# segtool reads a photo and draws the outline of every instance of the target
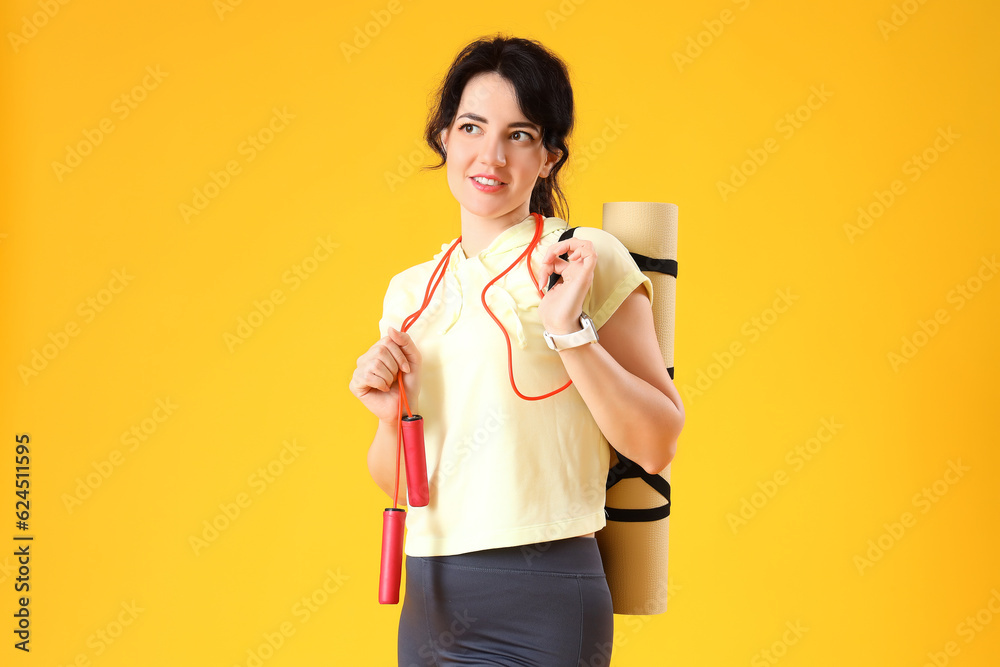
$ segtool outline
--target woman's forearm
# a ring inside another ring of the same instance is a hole
[[[657,338],[649,294],[641,283],[621,302],[599,329],[599,341],[558,351],[566,370],[602,432],[614,448],[650,473],[659,473],[673,460],[684,418],[682,401],[665,367]],[[544,294],[539,307],[539,316],[546,331],[554,335],[564,335],[579,330],[582,324],[580,317],[586,294],[592,289],[598,258],[592,241],[575,237],[551,244],[543,254],[544,280],[558,272],[560,280]]]
[[[596,422],[612,446],[648,472],[657,473],[667,466],[673,458],[684,419],[682,408],[661,390],[623,368],[599,342],[564,350],[559,353],[568,374],[590,410]]]

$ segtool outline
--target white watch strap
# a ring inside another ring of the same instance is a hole
[[[551,334],[546,331],[543,334],[547,344],[553,350],[559,351],[576,347],[590,343],[597,342],[599,338],[596,328],[591,318],[586,313],[582,313],[580,318],[581,330],[566,334]]]

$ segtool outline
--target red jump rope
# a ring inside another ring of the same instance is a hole
[[[423,420],[421,416],[412,414],[405,393],[402,370],[395,378],[399,389],[399,401],[397,413],[397,442],[393,507],[384,509],[379,587],[379,603],[384,604],[398,604],[399,596],[406,510],[398,507],[399,473],[400,450],[404,453],[406,471],[408,503],[412,507],[424,507],[430,502],[423,434]],[[558,389],[539,396],[528,396],[521,393],[516,386],[513,375],[511,342],[508,333],[486,303],[486,292],[525,258],[529,258],[541,239],[543,228],[543,216],[532,212],[536,222],[534,235],[526,250],[503,271],[485,285],[480,299],[487,312],[503,333],[507,348],[509,381],[516,395],[525,400],[541,400],[557,394],[570,386],[571,380]],[[429,279],[420,308],[405,319],[401,327],[401,332],[406,332],[425,310],[444,275],[444,269],[452,253],[461,242],[460,235],[442,257]],[[530,277],[540,297],[544,295],[528,259],[527,266]]]

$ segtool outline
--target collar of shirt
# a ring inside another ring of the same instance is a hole
[[[535,230],[535,219],[530,214],[526,219],[504,230],[482,251],[474,258],[466,257],[460,244],[452,253],[446,271],[450,278],[445,289],[451,289],[458,295],[450,316],[439,334],[444,334],[456,323],[461,313],[464,287],[457,277],[462,274],[468,277],[470,270],[479,275],[474,283],[483,285],[506,268],[509,264],[532,240]],[[488,300],[492,308],[507,315],[497,315],[507,321],[507,327],[519,348],[525,348],[527,343],[524,330],[515,301],[506,288],[507,277],[494,285],[489,294]],[[560,232],[568,227],[568,222],[558,217],[548,217],[543,220],[542,238],[554,232]],[[454,240],[442,246],[442,252],[453,244]]]
[[[486,265],[493,264],[489,260],[515,250],[519,251],[524,249],[531,241],[534,235],[535,228],[534,217],[530,215],[522,221],[504,230],[481,252],[476,256]],[[559,217],[548,217],[543,220],[543,227],[542,238],[555,231],[567,229],[568,223]],[[460,244],[451,255],[448,268],[449,272],[454,272],[459,264],[469,260]],[[447,249],[455,240],[442,246],[443,251]],[[506,265],[492,273],[500,272]]]

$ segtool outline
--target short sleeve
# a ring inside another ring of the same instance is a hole
[[[386,336],[390,326],[398,330],[401,328],[403,321],[420,307],[426,287],[441,254],[440,253],[431,260],[411,267],[397,274],[391,278],[384,297],[382,315],[379,321],[380,336]]]
[[[641,271],[625,246],[613,235],[600,229],[588,227],[578,227],[574,233],[574,237],[591,241],[595,248],[597,260],[592,287],[584,302],[584,309],[594,322],[596,328],[600,329],[610,318],[627,297],[640,285],[644,286],[651,302],[653,298],[652,282]]]

